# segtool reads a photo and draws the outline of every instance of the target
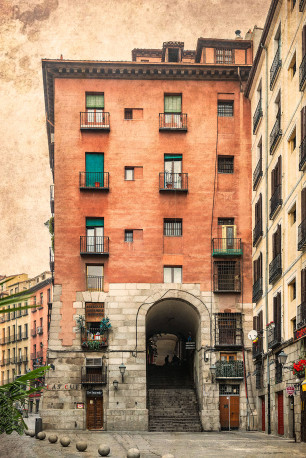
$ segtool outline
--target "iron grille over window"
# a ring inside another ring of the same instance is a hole
[[[239,395],[240,391],[240,386],[238,385],[224,385],[220,384],[219,387],[219,394],[222,395]]]
[[[216,63],[219,64],[229,64],[233,63],[234,59],[233,58],[233,50],[231,49],[216,49]]]
[[[233,105],[234,107],[233,101],[218,101],[218,116],[221,117],[232,117],[233,115]]]
[[[256,364],[256,389],[258,389],[258,390],[263,388],[263,368],[261,362],[260,364]]]
[[[125,242],[133,242],[133,231],[131,230],[125,230]]]
[[[164,236],[182,236],[182,220],[175,219],[171,220],[169,219],[165,219],[164,222]]]
[[[240,261],[214,261],[214,292],[241,292],[241,282]]]
[[[242,317],[240,313],[219,313],[215,315],[215,345],[225,347],[240,347],[242,344]]]
[[[227,173],[232,174],[234,171],[234,157],[232,156],[218,156],[218,173]]]

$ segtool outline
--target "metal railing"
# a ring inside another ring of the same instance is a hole
[[[281,326],[278,324],[276,324],[274,328],[268,329],[268,348],[273,348],[277,346],[281,343]]]
[[[270,264],[269,265],[269,284],[271,284],[275,281],[281,276],[282,272],[282,259],[281,254],[277,254]]]
[[[253,230],[253,246],[255,246],[260,238],[263,234],[262,223],[262,219],[261,219],[257,221]]]
[[[103,291],[104,289],[104,277],[102,276],[86,276],[86,291]]]
[[[253,284],[252,293],[252,300],[254,303],[258,301],[262,296],[263,292],[263,278],[261,277],[257,279],[257,281]]]
[[[253,116],[253,134],[255,134],[256,130],[260,120],[263,115],[262,106],[262,100],[260,99],[257,105],[255,112]]]
[[[80,129],[83,130],[102,130],[109,131],[110,129],[110,113],[108,112],[104,112],[100,111],[96,112],[88,111],[90,112],[80,112]]]
[[[187,131],[187,114],[185,113],[159,113],[159,130],[180,131]]]
[[[298,251],[302,251],[306,246],[306,218],[305,218],[298,227]]]
[[[278,141],[282,135],[281,124],[281,115],[279,111],[277,114],[275,123],[272,130],[270,134],[270,154],[272,154],[278,142]]]
[[[83,329],[81,332],[81,344],[83,349],[86,350],[91,351],[98,350],[100,349],[108,346],[108,333],[101,334],[100,328],[92,328],[90,329]]]
[[[39,350],[38,352],[37,350],[36,357],[37,358],[43,358],[43,350]]]
[[[277,210],[282,206],[282,202],[283,202],[281,197],[282,195],[282,185],[280,184],[275,188],[274,193],[270,200],[270,214],[269,216],[272,220]]]
[[[244,361],[217,361],[216,364],[216,378],[238,378],[240,379],[244,377],[243,362]]]
[[[214,285],[214,293],[223,292],[241,292],[241,281],[240,262],[237,261],[232,263],[231,261],[215,261],[215,265],[217,262],[218,264],[214,269],[213,281]],[[235,266],[238,262],[239,266]],[[232,265],[228,264],[231,263]]]
[[[306,0],[300,0],[299,3],[299,12],[303,12],[306,2]]]
[[[215,315],[215,346],[220,347],[239,347],[243,344],[242,335],[242,317],[240,313],[219,313]]]
[[[32,330],[31,328],[31,336],[34,337],[37,335],[37,328],[33,328]]]
[[[280,49],[278,48],[274,57],[270,70],[270,89],[271,91],[273,87],[275,82],[278,75],[278,73],[282,65],[282,61],[280,58]]]
[[[215,256],[241,256],[242,254],[242,249],[241,238],[213,238],[212,243],[212,255]]]
[[[300,171],[303,170],[304,167],[306,162],[306,138],[305,136],[301,143],[299,149],[299,169]]]
[[[79,175],[79,185],[81,189],[107,190],[109,190],[109,173],[107,172],[80,172]]]
[[[80,236],[80,254],[92,254],[109,255],[109,237],[105,236]]]
[[[50,207],[51,213],[53,216],[54,212],[54,185],[50,185]]]
[[[31,352],[30,359],[33,360],[37,359],[37,353],[33,352],[32,354]]]
[[[259,356],[263,354],[263,330],[259,331],[258,332],[258,338],[257,342],[253,343],[252,346],[252,354],[253,358],[257,358]]]
[[[95,373],[90,373],[90,369],[85,367],[81,367],[81,383],[84,384],[106,384],[107,382],[107,366],[103,366],[97,370],[95,370]]]
[[[187,192],[188,190],[188,173],[177,173],[165,172],[161,172],[159,175],[159,190],[162,191],[182,191]]]
[[[261,156],[257,164],[253,173],[253,190],[255,190],[260,179],[263,175],[262,164],[262,159]]]
[[[298,330],[306,325],[306,302],[302,302],[297,308],[297,313],[296,326]]]

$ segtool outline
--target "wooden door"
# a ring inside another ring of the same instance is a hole
[[[239,429],[239,396],[226,396],[219,396],[220,420],[221,428],[222,430],[235,429]]]
[[[283,392],[279,392],[277,395],[278,407],[278,434],[280,435],[284,435],[284,421],[283,402]]]
[[[88,397],[87,400],[87,429],[94,430],[101,430],[103,427],[103,398],[101,397]]]
[[[261,400],[261,408],[262,410],[261,409],[262,419],[262,431],[265,431],[265,397],[262,397]]]
[[[301,440],[302,442],[306,442],[306,392],[302,391],[301,392]]]

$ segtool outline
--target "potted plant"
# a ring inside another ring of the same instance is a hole
[[[300,359],[302,360],[299,360],[295,363],[293,365],[293,374],[298,377],[301,378],[305,377],[306,361],[305,359]]]

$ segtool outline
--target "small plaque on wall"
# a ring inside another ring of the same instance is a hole
[[[76,406],[77,409],[84,409],[84,403],[77,403]]]

